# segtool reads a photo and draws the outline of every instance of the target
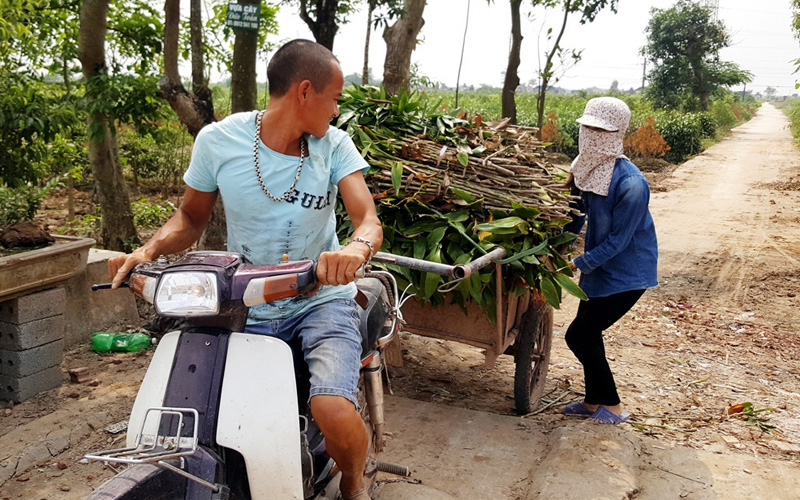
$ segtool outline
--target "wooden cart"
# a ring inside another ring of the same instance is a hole
[[[473,302],[467,303],[466,314],[458,305],[447,305],[434,308],[415,299],[408,300],[402,311],[405,322],[404,331],[428,337],[459,342],[485,349],[485,367],[493,367],[498,357],[503,354],[513,355],[515,360],[514,394],[516,411],[521,414],[530,413],[538,404],[543,392],[549,363],[553,322],[553,310],[538,290],[530,291],[518,297],[515,293],[503,296],[502,266],[495,263],[496,269],[497,323],[493,325],[487,314]],[[386,254],[380,253],[383,262],[391,263]]]

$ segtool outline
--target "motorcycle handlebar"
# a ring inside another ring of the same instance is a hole
[[[382,252],[378,252],[373,256],[372,261],[386,264],[395,265],[418,271],[428,272],[457,279],[465,279],[480,269],[505,257],[506,253],[502,247],[497,247],[488,253],[466,264],[454,265],[449,265]],[[92,284],[92,291],[111,288],[111,283]],[[356,278],[362,278],[365,270],[359,269]],[[119,287],[129,287],[128,282],[122,282]],[[313,274],[315,275],[316,263]]]
[[[506,253],[502,247],[498,247],[485,255],[466,264],[456,265],[451,265],[436,263],[404,256],[399,256],[382,252],[378,252],[373,256],[372,261],[386,264],[395,265],[418,271],[427,272],[451,277],[457,279],[465,279],[478,270],[505,257]]]
[[[96,291],[106,289],[111,289],[112,285],[112,283],[102,283],[100,284],[92,284],[91,287],[91,291]],[[118,286],[121,288],[125,288],[129,287],[129,283],[127,282],[123,282]]]

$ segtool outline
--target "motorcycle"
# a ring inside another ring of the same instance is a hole
[[[166,499],[261,499],[334,500],[338,494],[339,470],[326,451],[325,438],[310,413],[308,371],[299,349],[271,336],[243,333],[249,307],[289,297],[308,296],[318,287],[314,261],[289,261],[286,255],[280,264],[252,265],[240,253],[192,251],[173,263],[163,258],[135,266],[126,284],[136,296],[153,305],[158,317],[180,319],[180,328],[162,336],[138,392],[129,418],[126,447],[89,453],[87,460],[129,466],[98,488],[87,499],[153,500]],[[388,378],[383,350],[402,326],[401,299],[393,274],[367,265],[359,271],[357,283],[362,349],[358,404],[369,436],[369,449],[364,475],[371,490],[378,471],[404,476],[411,475],[407,467],[377,460],[384,446],[384,377]],[[506,253],[500,248],[466,265],[450,266],[378,252],[372,261],[464,279],[479,268],[502,258]],[[109,289],[110,284],[93,285],[92,290]]]

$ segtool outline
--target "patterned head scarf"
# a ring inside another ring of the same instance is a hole
[[[584,114],[576,121],[582,125],[579,132],[579,154],[572,163],[572,172],[575,184],[581,191],[589,191],[607,197],[612,177],[614,166],[618,158],[626,158],[623,154],[623,139],[629,123],[631,114],[627,105],[621,100],[611,97],[600,97],[589,100],[585,108]],[[600,128],[606,131],[590,130],[587,126]]]

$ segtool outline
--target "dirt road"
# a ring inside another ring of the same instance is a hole
[[[503,356],[494,369],[484,370],[482,353],[464,345],[407,335],[402,339],[406,366],[393,372],[396,397],[389,399],[389,442],[386,458],[410,465],[422,485],[387,482],[378,495],[383,500],[414,498],[570,499],[603,498],[800,498],[800,367],[800,340],[795,324],[800,314],[800,158],[781,112],[765,104],[753,120],[733,131],[731,135],[654,185],[651,207],[659,235],[661,287],[648,293],[625,319],[607,332],[607,352],[627,409],[635,415],[631,422],[617,428],[600,428],[565,418],[556,412],[562,403],[579,398],[582,388],[580,367],[564,344],[563,335],[578,303],[569,299],[557,313],[550,374],[544,404],[554,403],[539,414],[521,417],[512,414],[513,361]],[[106,433],[103,428],[124,418],[150,355],[96,356],[84,344],[67,353],[63,369],[89,365],[101,385],[94,387],[69,384],[0,413],[0,499],[80,499],[113,473],[100,465],[79,463],[87,450],[115,446],[123,436]],[[755,409],[774,408],[754,415],[752,423],[726,415],[729,406],[750,401]]]
[[[769,104],[765,104],[754,119],[735,130],[730,137],[679,168],[663,187],[675,189],[653,195],[651,206],[657,224],[661,257],[660,277],[667,291],[686,288],[697,297],[711,300],[716,304],[741,308],[745,311],[760,311],[790,326],[800,317],[799,299],[794,296],[800,275],[800,192],[800,160],[784,114]]]
[[[800,315],[800,160],[784,115],[767,103],[753,120],[734,130],[730,136],[685,164],[655,186],[651,207],[659,237],[661,287],[649,292],[625,319],[607,332],[607,353],[627,408],[635,415],[632,424],[615,431],[580,428],[557,414],[542,414],[520,420],[541,439],[530,447],[529,473],[520,475],[498,498],[710,498],[750,495],[754,498],[800,498],[800,469],[795,464],[800,454],[800,334],[795,326]],[[513,363],[503,358],[494,370],[482,370],[480,352],[457,344],[408,336],[404,345],[409,363],[399,372],[401,395],[484,411],[511,414]],[[547,401],[578,399],[582,388],[580,368],[562,338],[577,306],[576,300],[568,300],[557,314]],[[422,469],[427,482],[457,495],[470,485],[467,475],[437,479],[438,474]],[[754,409],[775,408],[756,414],[770,420],[751,424],[726,416],[729,406],[750,401]],[[458,462],[442,464],[442,469],[456,470]],[[761,431],[768,425],[777,426],[770,434]],[[492,432],[483,437],[491,444]]]

